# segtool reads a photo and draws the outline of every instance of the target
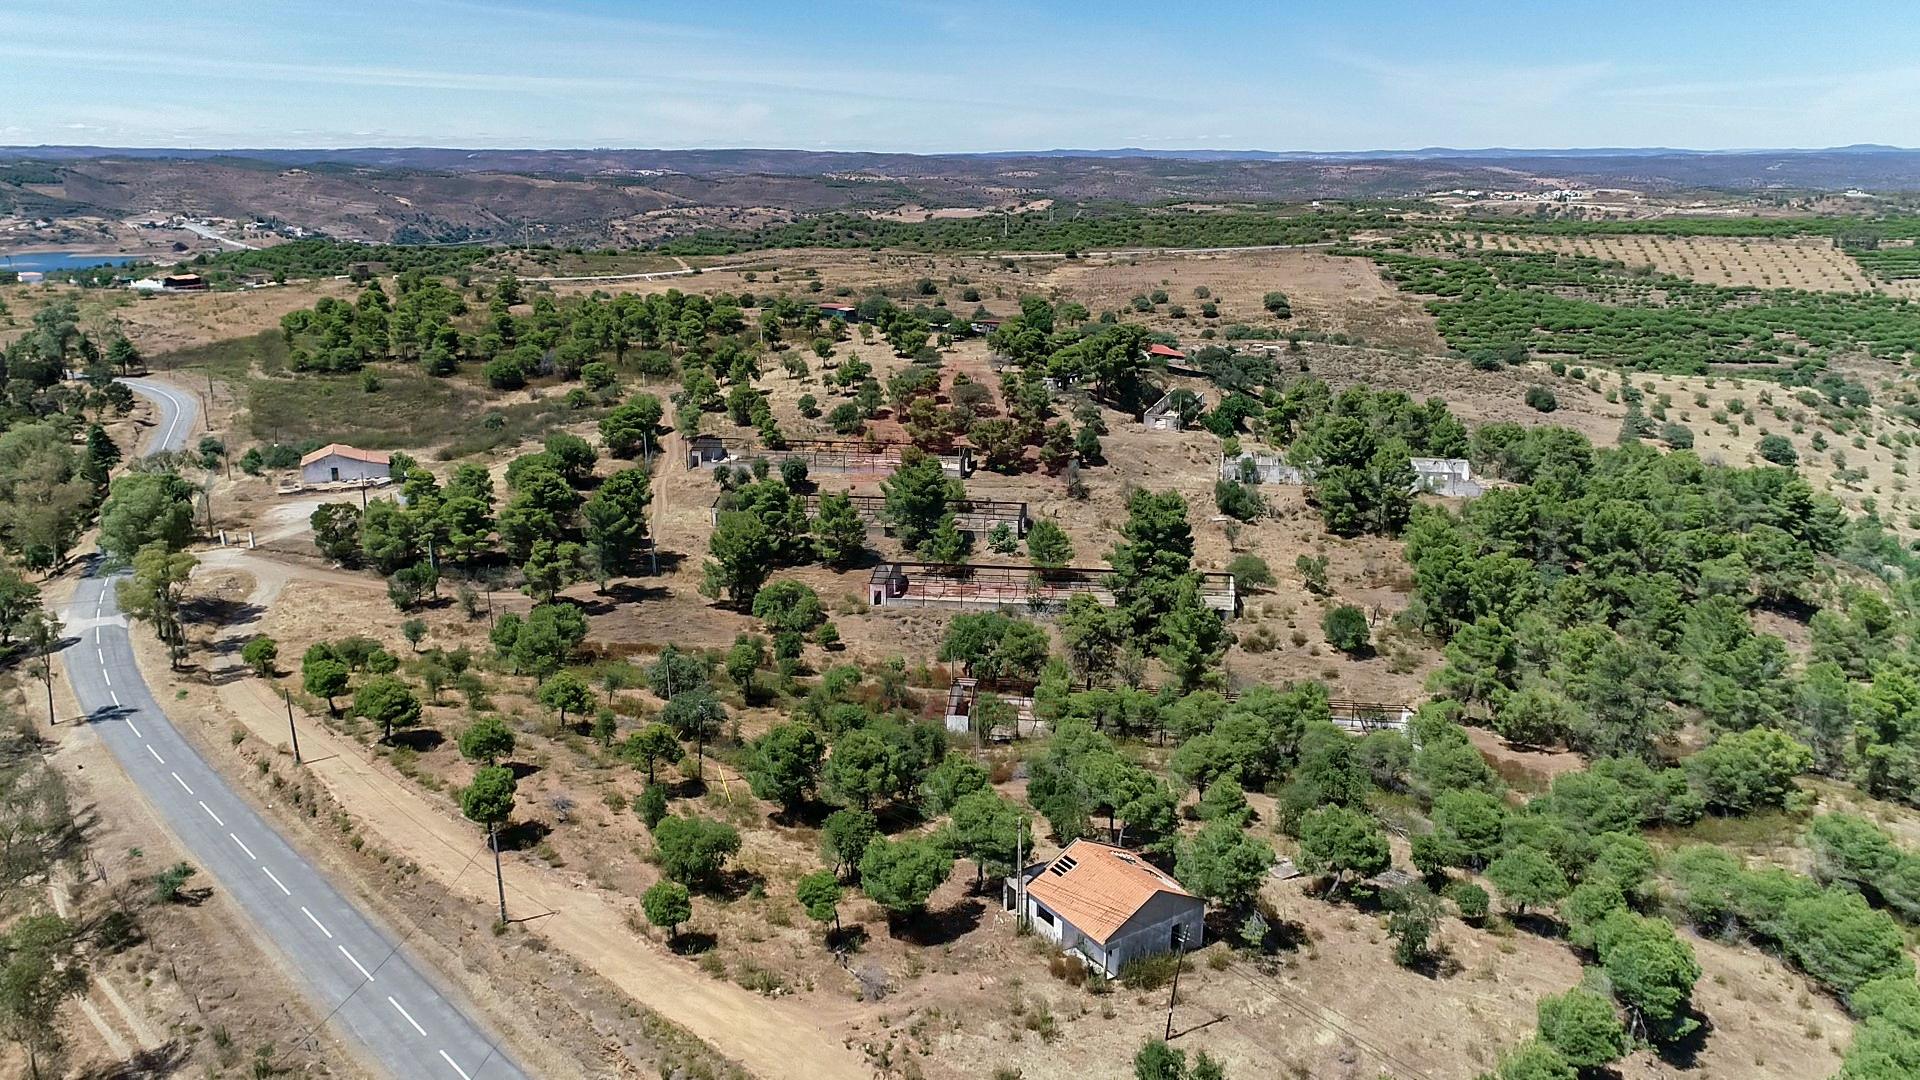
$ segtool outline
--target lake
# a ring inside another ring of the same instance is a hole
[[[0,271],[46,271],[72,270],[104,265],[121,265],[135,260],[135,256],[79,252],[39,252],[8,254],[0,251]]]

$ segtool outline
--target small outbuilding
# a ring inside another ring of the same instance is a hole
[[[1128,962],[1148,956],[1197,949],[1203,944],[1205,903],[1136,852],[1080,838],[1049,862],[1028,867],[1004,883],[1003,907],[1020,913],[1036,933],[1110,977],[1117,977]]]
[[[390,476],[390,455],[382,452],[364,450],[338,443],[322,447],[302,457],[300,462],[303,482],[310,484],[387,480]]]
[[[1187,358],[1184,352],[1161,343],[1156,342],[1149,345],[1146,351],[1147,356],[1170,361],[1183,361]]]

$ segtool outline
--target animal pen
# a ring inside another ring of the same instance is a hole
[[[1019,501],[961,499],[947,504],[954,517],[957,530],[982,537],[1001,524],[1007,525],[1017,537],[1024,537],[1031,525],[1027,502]],[[885,497],[877,495],[846,493],[855,511],[869,527],[887,528]],[[810,519],[818,515],[822,494],[809,494],[802,497],[806,513]],[[713,502],[710,512],[713,523],[717,525],[724,497]]]
[[[703,435],[687,441],[686,464],[689,469],[722,464],[748,464],[755,460],[766,460],[775,468],[788,459],[796,459],[805,463],[810,473],[888,476],[904,465],[904,451],[913,444],[852,439],[791,439],[778,449],[757,446],[753,439]],[[936,455],[948,474],[965,477],[973,472],[972,452],[966,447],[959,447],[951,454]]]
[[[1116,602],[1108,581],[1110,568],[1042,568],[1020,565],[972,564],[955,565],[919,562],[889,562],[874,568],[869,580],[869,603],[876,607],[942,606],[1000,608],[1023,607],[1036,614],[1059,612],[1075,594],[1088,594],[1107,607]],[[1231,619],[1239,612],[1234,576],[1224,572],[1200,573],[1200,598],[1208,607]]]

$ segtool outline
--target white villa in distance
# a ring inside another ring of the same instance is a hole
[[[303,482],[309,484],[348,482],[362,482],[388,479],[390,474],[390,457],[387,453],[363,450],[344,444],[335,443],[322,447],[302,457],[300,462]]]
[[[1128,961],[1158,954],[1198,949],[1203,945],[1205,903],[1135,852],[1079,838],[1048,863],[1033,865],[1005,881],[1003,907],[1021,912],[1035,932],[1110,977],[1117,977]]]

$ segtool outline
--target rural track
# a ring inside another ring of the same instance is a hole
[[[74,694],[88,723],[192,856],[275,951],[337,1034],[388,1075],[406,1080],[509,1080],[526,1076],[493,1036],[408,956],[396,937],[373,922],[241,797],[174,727],[153,697],[134,658],[126,617],[118,611],[115,588],[120,575],[103,575],[97,562],[77,587],[65,617],[67,633],[76,639],[60,653]],[[125,384],[157,406],[160,415],[147,453],[181,449],[198,419],[196,396],[160,382],[126,378]]]

